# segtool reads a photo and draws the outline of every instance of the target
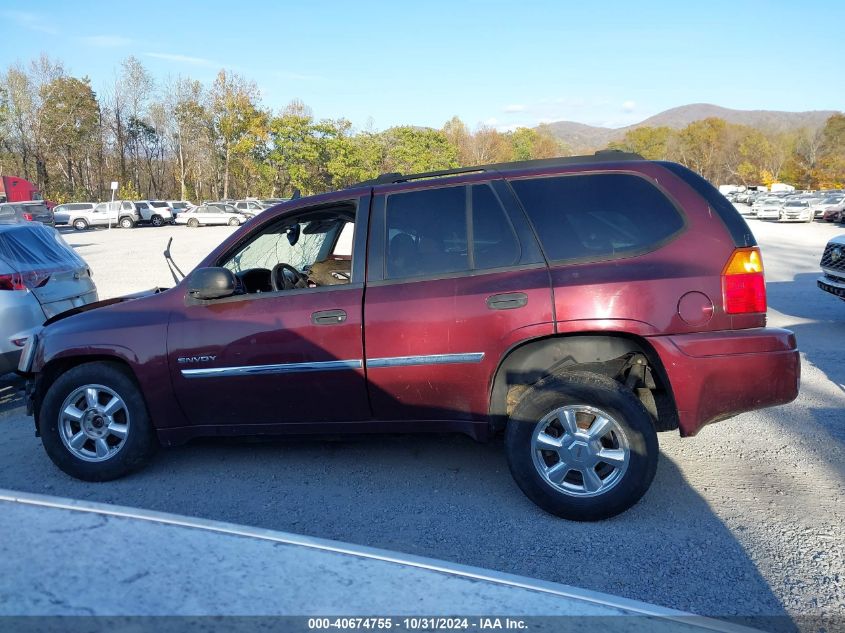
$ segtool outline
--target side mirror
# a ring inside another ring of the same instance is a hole
[[[231,296],[236,292],[236,278],[230,270],[220,267],[198,268],[190,274],[188,281],[188,294],[194,298],[203,300],[216,299]]]

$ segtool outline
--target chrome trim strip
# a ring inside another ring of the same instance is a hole
[[[480,363],[484,357],[483,351],[478,353],[466,353],[412,356],[396,357],[389,357],[369,359],[366,362],[368,368],[396,367],[426,365],[453,364],[463,364]]]
[[[315,362],[226,367],[194,369],[181,369],[181,374],[186,378],[232,377],[239,376],[296,373],[347,370],[361,369],[363,365],[362,360],[358,359],[342,360]]]

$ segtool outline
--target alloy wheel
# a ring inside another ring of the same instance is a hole
[[[606,493],[622,480],[630,461],[629,443],[621,424],[606,412],[588,405],[570,405],[555,409],[542,418],[536,425],[532,437],[531,448],[534,465],[547,484],[568,495],[579,497],[592,497]]]
[[[130,430],[130,418],[128,408],[123,399],[113,390],[103,385],[90,384],[76,388],[64,401],[60,409],[58,425],[60,438],[67,449],[76,458],[90,462],[100,462],[110,459],[124,446]]]

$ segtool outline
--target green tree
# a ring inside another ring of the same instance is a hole
[[[643,126],[628,131],[620,141],[610,142],[609,148],[636,153],[650,160],[665,160],[669,158],[670,142],[674,134],[671,128],[664,126],[655,127]]]
[[[95,190],[88,167],[100,141],[99,120],[99,107],[96,96],[91,87],[88,78],[79,79],[74,77],[61,76],[40,87],[41,105],[38,115],[48,151],[61,172],[65,183],[64,191],[70,192],[84,191],[92,195]]]
[[[385,131],[386,149],[385,161],[387,170],[408,173],[422,172],[454,168],[458,166],[458,153],[456,149],[449,141],[444,132],[427,128],[421,128],[409,126],[399,126]]]
[[[258,91],[254,83],[248,81],[236,74],[222,70],[218,73],[211,90],[211,125],[218,143],[223,163],[223,197],[228,199],[230,188],[230,176],[233,162],[247,158],[267,138],[267,114],[258,108]]]

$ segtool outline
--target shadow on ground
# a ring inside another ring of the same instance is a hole
[[[24,383],[23,379],[14,374],[7,374],[5,375],[0,375],[0,414],[16,409],[24,405],[23,395]]]
[[[231,440],[202,440],[182,447],[162,450],[146,470],[114,482],[94,484],[73,480],[54,468],[27,427],[13,445],[0,446],[0,487],[144,508],[299,533],[454,561],[592,589],[711,616],[739,619],[744,623],[765,622],[765,630],[795,630],[792,622],[747,553],[698,493],[690,487],[674,462],[663,455],[652,490],[631,510],[615,519],[593,524],[568,522],[545,514],[524,497],[511,479],[499,440],[483,446],[461,436],[385,436],[328,441],[307,439],[257,443]]]

